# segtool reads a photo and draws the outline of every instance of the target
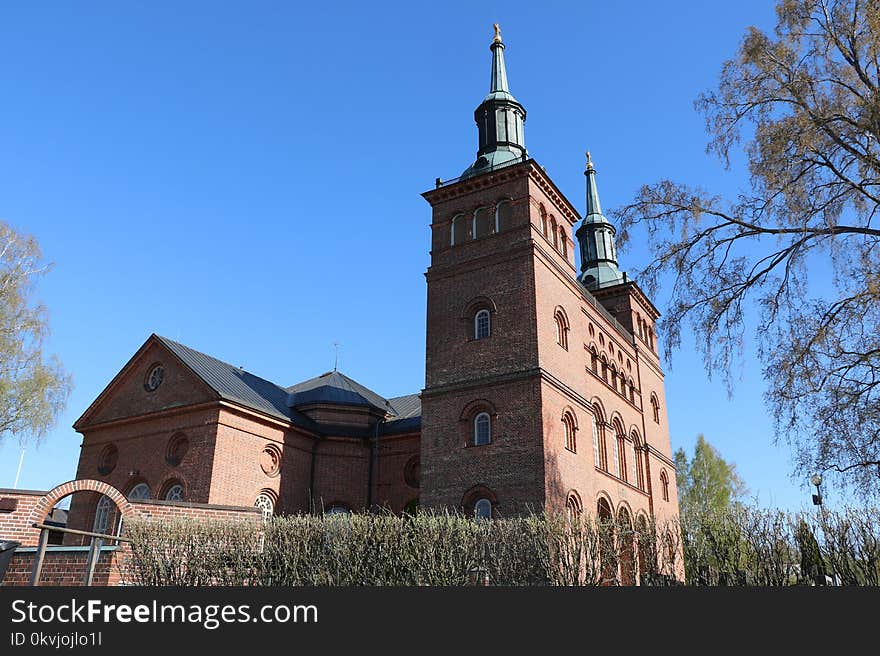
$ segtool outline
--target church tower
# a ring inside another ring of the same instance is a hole
[[[426,507],[451,507],[481,516],[508,516],[547,509],[610,514],[635,522],[677,514],[675,481],[666,422],[662,371],[655,351],[653,327],[658,313],[634,282],[618,269],[613,226],[602,213],[592,160],[586,164],[587,198],[584,218],[525,149],[525,108],[510,92],[500,31],[497,25],[490,49],[492,56],[490,91],[474,112],[479,135],[476,159],[457,180],[437,180],[435,189],[422,194],[432,207],[431,262],[427,272],[426,384],[422,393],[421,504]],[[575,252],[580,251],[580,269],[576,267]]]

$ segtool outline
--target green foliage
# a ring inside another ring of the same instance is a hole
[[[697,438],[692,459],[688,459],[683,449],[679,449],[674,453],[679,501],[682,512],[692,512],[723,511],[733,502],[741,498],[745,493],[745,485],[737,474],[735,465],[724,460],[718,451],[705,440],[701,433]]]
[[[40,263],[41,257],[36,241],[32,238],[18,234],[7,224],[0,222],[0,438],[13,434],[21,440],[31,437],[40,438],[49,430],[64,407],[71,388],[71,380],[54,356],[44,357],[43,343],[48,331],[48,318],[44,307],[32,304],[30,297],[34,290],[36,279],[47,271],[48,267]]]

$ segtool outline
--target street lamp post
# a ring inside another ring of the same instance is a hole
[[[810,477],[810,483],[816,487],[816,494],[812,495],[813,504],[822,507],[822,503],[823,501],[821,491],[821,485],[823,481],[823,478],[821,474],[815,474]]]

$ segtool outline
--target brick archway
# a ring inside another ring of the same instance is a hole
[[[35,523],[43,523],[51,511],[60,500],[78,491],[89,491],[104,495],[111,499],[119,511],[123,520],[133,518],[136,514],[135,509],[120,491],[107,483],[91,479],[82,479],[67,482],[57,486],[40,499],[31,511],[27,525],[31,526]]]

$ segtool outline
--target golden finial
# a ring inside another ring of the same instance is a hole
[[[587,162],[586,166],[587,170],[591,170],[593,169],[593,165],[591,157],[590,151],[586,151],[586,156]]]
[[[494,23],[493,25],[495,33],[493,40],[493,43],[501,43],[502,41],[499,24],[498,23]]]

